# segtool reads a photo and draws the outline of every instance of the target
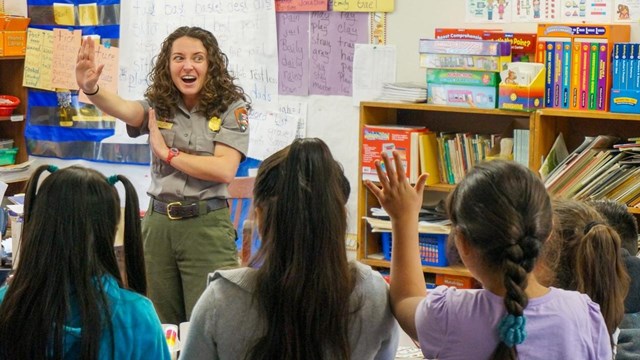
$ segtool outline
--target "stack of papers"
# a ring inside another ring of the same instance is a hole
[[[418,229],[419,233],[432,234],[449,234],[450,230],[450,226],[437,223],[423,221],[419,221],[418,225]],[[372,232],[391,232],[392,228],[390,220],[384,220],[376,218],[370,217],[363,217],[368,223],[371,226]]]
[[[383,101],[419,102],[426,102],[427,98],[427,83],[409,82],[405,82],[403,83],[384,83],[381,96],[376,100]]]

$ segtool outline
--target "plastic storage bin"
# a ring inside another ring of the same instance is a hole
[[[8,165],[15,164],[16,157],[17,151],[18,153],[18,148],[10,148],[6,149],[0,148],[0,165]]]
[[[440,267],[448,266],[448,261],[446,255],[446,243],[448,235],[446,234],[421,234],[419,236],[419,244],[421,261],[423,265],[426,265]],[[391,260],[391,249],[392,247],[391,242],[392,238],[391,233],[381,233],[383,255],[386,260]]]

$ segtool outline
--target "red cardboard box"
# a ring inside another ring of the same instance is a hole
[[[445,285],[455,287],[459,289],[471,289],[476,288],[475,284],[475,280],[471,277],[443,274],[436,274],[436,285]]]
[[[413,184],[416,181],[420,171],[419,154],[419,135],[428,131],[424,126],[387,126],[365,125],[363,129],[362,139],[361,164],[362,179],[366,180],[379,181],[375,166],[375,161],[381,159],[382,152],[386,152],[390,157],[392,151],[397,151],[401,156],[406,175]]]

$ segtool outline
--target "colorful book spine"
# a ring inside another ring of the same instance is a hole
[[[590,52],[590,43],[582,43],[581,46],[580,76],[580,109],[588,109],[588,102],[589,80],[589,74]]]
[[[635,77],[631,80],[633,80],[631,84],[630,83],[630,88],[634,89],[635,90],[640,90],[640,43],[634,43],[633,46],[635,46],[637,50],[636,51],[636,55],[637,53],[636,59],[632,62],[631,66],[635,68]]]
[[[638,56],[638,47],[632,43],[627,44],[628,48],[627,69],[627,79],[626,83],[627,85],[626,89],[632,89],[634,81],[632,80],[635,78],[635,74],[637,70],[633,65]]]
[[[628,69],[628,65],[629,65],[627,61],[630,44],[628,43],[623,43],[621,47],[620,62],[620,78],[619,76],[620,81],[618,89],[627,89]]]
[[[571,61],[571,48],[572,50],[571,42],[563,42],[562,70],[562,86],[560,107],[565,108],[569,108],[570,101],[570,97]]]
[[[612,89],[620,89],[620,58],[621,48],[623,44],[619,43],[615,43],[613,47],[612,56]]]
[[[544,64],[545,62],[546,44],[547,43],[543,40],[538,39],[537,43],[536,54],[536,62]]]
[[[545,62],[546,75],[545,88],[545,107],[553,107],[553,102],[554,96],[553,89],[554,85],[553,81],[554,77],[554,62],[553,64],[554,56],[554,49],[555,43],[550,41],[546,41]]]
[[[597,87],[596,92],[596,109],[602,111],[606,110],[606,106],[608,95],[607,81],[607,77],[609,72],[608,55],[608,48],[609,44],[605,43],[599,43],[598,46],[598,53],[599,57],[598,62]]]
[[[563,70],[563,47],[564,45],[562,41],[556,41],[554,47],[554,52],[553,65],[554,69],[553,82],[553,92],[554,96],[553,101],[553,107],[557,108],[561,107],[562,91],[562,86],[563,78],[562,80]]]
[[[597,84],[598,72],[599,52],[598,54],[599,44],[593,42],[590,46],[590,56],[589,79],[588,107],[589,110],[595,110],[596,108]]]
[[[574,42],[572,46],[571,63],[571,76],[570,80],[571,86],[571,94],[570,109],[579,109],[580,88],[580,71],[581,47],[581,43]]]

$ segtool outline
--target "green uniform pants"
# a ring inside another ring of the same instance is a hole
[[[206,286],[208,273],[223,268],[238,267],[238,251],[235,244],[236,232],[231,222],[229,209],[225,207],[196,217],[172,220],[168,216],[153,211],[151,204],[142,222],[142,230],[148,286],[148,296],[152,301],[162,323],[179,324],[189,320],[193,308]]]

